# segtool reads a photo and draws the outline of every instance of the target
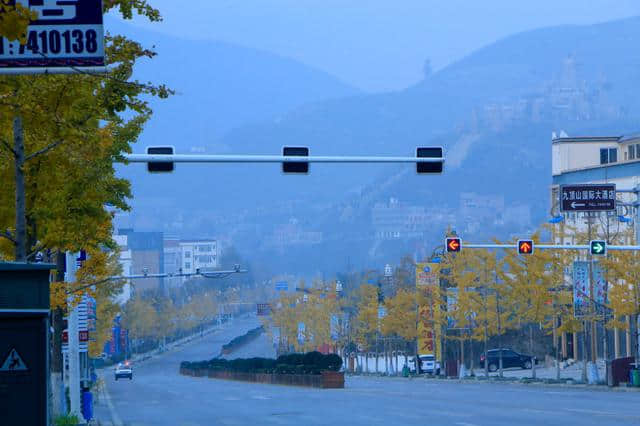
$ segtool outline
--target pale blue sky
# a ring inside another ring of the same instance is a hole
[[[326,71],[353,85],[368,91],[401,89],[420,80],[424,61],[428,56],[436,70],[480,47],[510,34],[539,27],[564,24],[586,24],[640,15],[640,2],[634,0],[340,0],[152,0],[153,4],[162,11],[166,21],[150,26],[155,30],[185,38],[221,40],[270,51],[293,58]],[[135,25],[148,26],[142,20],[135,20]]]

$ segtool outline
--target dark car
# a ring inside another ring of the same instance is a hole
[[[503,368],[511,368],[515,367],[525,369],[531,369],[534,361],[537,365],[538,362],[536,358],[530,355],[521,354],[511,349],[502,349],[502,362]],[[500,349],[488,350],[487,354],[488,370],[491,372],[496,372],[499,368]],[[481,355],[479,367],[484,368],[485,362],[485,355]]]

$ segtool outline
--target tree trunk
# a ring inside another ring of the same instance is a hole
[[[484,367],[485,377],[489,377],[488,366],[488,329],[487,331],[488,325],[487,321],[485,318],[485,322],[484,343]]]
[[[533,323],[531,323],[530,326],[530,344],[531,352],[532,360],[531,358],[532,370],[532,378],[536,380],[536,359],[535,355],[533,351]]]
[[[587,352],[587,343],[586,345],[587,337],[587,321],[583,321],[583,329],[582,352],[583,363],[582,368],[582,380],[585,384],[587,381],[587,359],[588,361]]]
[[[27,255],[26,240],[27,242],[26,212],[24,162],[25,161],[23,132],[22,121],[20,117],[16,116],[13,123],[14,145],[15,198],[15,262],[26,262]]]
[[[496,301],[497,323],[497,335],[498,339],[499,359],[499,375],[502,379],[503,375],[503,357],[501,339],[502,330],[501,329],[501,320],[499,302],[499,295],[496,291]]]
[[[475,376],[474,369],[474,357],[473,342],[472,337],[470,331],[469,338],[470,360],[470,376],[474,377]]]

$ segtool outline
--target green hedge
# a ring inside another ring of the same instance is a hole
[[[245,335],[238,336],[233,339],[228,343],[222,346],[222,351],[225,352],[247,343],[253,340],[264,332],[264,328],[261,326],[248,331]]]
[[[206,369],[214,370],[253,373],[305,374],[319,374],[323,371],[339,371],[342,365],[342,358],[336,354],[324,355],[319,352],[311,352],[304,354],[296,354],[282,355],[276,359],[266,358],[256,358],[228,360],[217,358],[208,361],[190,362],[185,361],[181,363],[180,368],[189,370]]]

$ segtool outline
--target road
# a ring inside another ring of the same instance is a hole
[[[136,368],[134,380],[114,382],[111,373],[106,378],[113,413],[103,401],[95,409],[101,424],[134,426],[151,425],[192,426],[201,425],[387,425],[450,425],[454,426],[515,425],[605,425],[609,426],[640,424],[640,392],[613,392],[574,388],[487,383],[463,383],[422,379],[349,377],[345,390],[327,390],[256,384],[179,376],[178,362],[185,359],[197,360],[209,358],[218,352],[220,346],[232,337],[233,331],[254,326],[256,322],[254,317],[220,334],[210,336],[192,345],[150,361]]]

